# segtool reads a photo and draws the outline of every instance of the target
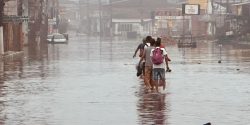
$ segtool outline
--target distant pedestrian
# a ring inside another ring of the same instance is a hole
[[[152,39],[150,41],[150,46],[144,49],[144,52],[140,60],[139,65],[144,59],[145,61],[145,71],[144,78],[144,82],[147,88],[147,89],[151,89],[152,91],[154,88],[154,86],[152,82],[152,72],[153,64],[151,60],[150,54],[153,48],[154,50],[155,46],[154,48],[155,42],[155,41],[156,40]]]
[[[158,40],[155,43],[155,48],[151,50],[151,53],[150,54],[153,65],[153,70],[152,74],[154,86],[156,87],[156,91],[158,92],[159,91],[158,88],[159,84],[162,84],[163,85],[163,89],[164,91],[166,86],[165,75],[165,70],[169,68],[168,66],[167,53],[165,49],[164,48],[160,48],[161,42],[162,41]],[[160,83],[158,84],[157,82],[159,79]]]
[[[158,37],[157,40],[158,41],[161,43],[160,48],[164,48],[167,52],[166,47],[161,41],[161,38]],[[166,71],[169,72],[173,71],[170,69],[168,64],[170,63],[167,63],[166,62],[166,67],[167,67]],[[171,60],[168,55],[168,53],[166,58],[168,61],[168,62],[172,61]]]
[[[142,57],[145,46],[149,46],[146,44],[146,40],[145,37],[142,41],[142,43],[140,43],[134,53],[133,57],[134,59],[136,55],[139,50],[139,57]]]
[[[151,36],[147,36],[147,37],[143,39],[141,44],[138,45],[137,49],[136,49],[134,54],[133,57],[133,59],[136,55],[139,50],[139,57],[141,58],[143,54],[145,48],[148,47],[147,43],[149,43],[152,38]],[[139,64],[137,65],[141,67],[137,67],[137,76],[141,75],[139,76],[143,77],[141,76],[145,74],[144,66],[145,68],[145,60],[143,60],[143,64],[142,62],[140,66]],[[142,74],[142,75],[139,74],[143,73]],[[140,71],[141,70],[143,71]]]

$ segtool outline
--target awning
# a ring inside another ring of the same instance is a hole
[[[112,19],[112,22],[117,23],[141,23],[143,21],[144,22],[148,22],[152,20],[153,19],[142,19],[144,20],[138,19]]]
[[[28,22],[29,21],[29,17],[27,16],[3,16],[3,22]]]

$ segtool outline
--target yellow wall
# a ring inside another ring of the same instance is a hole
[[[208,10],[207,9],[208,0],[188,0],[188,3],[191,4],[200,4],[200,9]]]

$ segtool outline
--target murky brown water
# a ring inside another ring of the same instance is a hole
[[[197,48],[177,48],[177,45],[168,46],[167,48],[172,60],[171,65],[173,72],[167,74],[168,89],[160,94],[150,93],[145,91],[142,80],[137,78],[135,72],[135,64],[139,59],[132,59],[133,52],[140,41],[133,40],[115,39],[111,41],[107,39],[100,40],[96,38],[79,37],[70,39],[69,44],[63,44],[49,45],[47,49],[42,49],[38,47],[32,47],[26,52],[25,57],[6,61],[0,63],[0,124],[3,125],[133,125],[137,124],[146,125],[181,125],[185,124],[190,125],[199,125],[210,122],[216,125],[244,125],[249,124],[250,104],[250,76],[250,46],[233,44],[223,45],[220,53],[219,45],[211,42],[202,42],[198,43]],[[221,57],[222,63],[217,63]]]

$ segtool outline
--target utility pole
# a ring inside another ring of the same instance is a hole
[[[91,25],[90,21],[89,8],[89,0],[86,0],[86,6],[87,4],[86,10],[87,24],[87,31],[88,35],[91,35]]]
[[[183,25],[182,23],[183,27],[182,30],[183,28],[182,35],[182,42],[184,42],[185,36],[185,14],[183,12],[182,17],[183,23],[182,21]]]
[[[84,19],[86,21],[87,25],[85,28],[87,34],[90,35],[91,35],[92,31],[91,30],[91,24],[89,12],[90,12],[89,1],[90,0],[84,0],[83,4],[81,1],[81,13],[80,11],[81,15],[81,19],[80,17],[81,25],[82,25]],[[83,9],[84,11],[86,13],[83,13]],[[84,3],[84,7],[83,5]],[[84,25],[86,25],[85,23]]]
[[[212,12],[212,16],[214,16],[214,0],[211,0]]]
[[[144,1],[140,0],[140,18],[141,22],[141,26],[140,30],[141,28],[140,32],[142,32],[143,30],[143,22],[144,24],[143,19],[143,12],[144,14],[143,10],[144,12],[143,8],[144,10],[143,6],[143,2]],[[131,28],[131,30],[132,30],[132,29]],[[141,34],[142,33],[140,33],[140,34]]]
[[[3,24],[3,19],[4,5],[4,0],[0,0],[0,55],[3,55],[4,54],[4,50],[3,37],[3,26],[2,28]]]
[[[4,50],[3,37],[3,28],[4,27],[0,26],[0,56],[4,54]]]
[[[228,15],[229,13],[229,0],[227,0],[227,2],[226,6],[227,4],[226,9]]]
[[[110,10],[110,36],[112,40],[113,34],[112,25],[113,11],[113,5],[112,7],[113,1],[111,0],[109,0]]]
[[[102,21],[102,5],[101,0],[98,0],[99,4],[99,18],[100,28],[99,26],[100,30],[99,28],[100,32],[99,34],[101,38],[103,36],[103,32],[102,29],[103,31],[102,24],[103,26]]]
[[[222,5],[222,0],[220,0],[220,7],[219,5],[220,9],[220,13],[219,12],[220,16],[220,26],[221,28],[222,18],[222,12],[221,11],[222,11],[221,7],[222,9],[221,5],[222,7],[221,3]]]

